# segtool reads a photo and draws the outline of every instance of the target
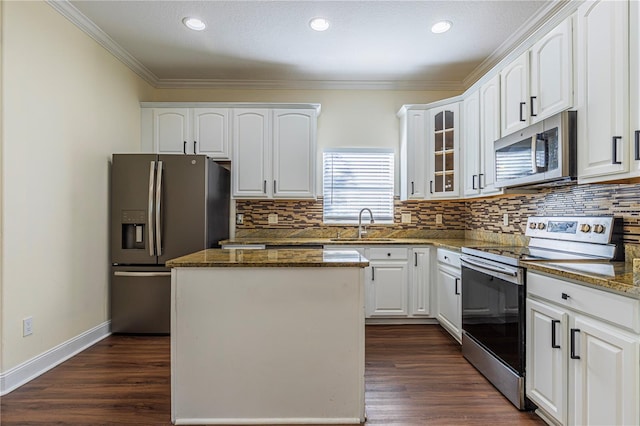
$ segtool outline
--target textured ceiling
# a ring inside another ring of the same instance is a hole
[[[551,3],[544,1],[274,1],[83,1],[70,1],[81,14],[98,27],[117,45],[134,58],[157,82],[176,81],[186,82],[209,81],[304,81],[412,82],[441,87],[460,85],[484,62],[525,26]],[[181,23],[185,16],[194,16],[206,21],[207,29],[200,32],[190,31]],[[331,21],[330,29],[321,33],[310,31],[308,21],[317,16],[325,17]],[[441,18],[453,21],[453,28],[445,34],[432,34],[429,27]]]

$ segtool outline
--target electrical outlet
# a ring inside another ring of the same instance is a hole
[[[412,221],[411,214],[410,212],[408,213],[402,213],[401,216],[401,223],[408,224],[410,224]]]
[[[268,217],[268,224],[272,225],[274,224],[278,224],[278,214],[269,214]]]
[[[436,214],[436,224],[442,224],[443,222],[443,215],[441,214]]]
[[[504,213],[503,216],[503,224],[504,226],[508,226],[509,224],[509,217],[508,213]]]
[[[242,225],[244,222],[244,215],[241,213],[237,213],[236,216],[236,224],[238,225]]]
[[[23,319],[23,337],[30,336],[33,332],[33,319],[32,317],[28,317]]]

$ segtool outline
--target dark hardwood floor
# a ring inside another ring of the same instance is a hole
[[[458,344],[437,325],[405,326],[368,326],[366,330],[366,425],[545,425],[534,413],[519,412],[470,365],[461,356]],[[87,350],[2,398],[0,405],[0,425],[59,424],[95,425],[106,424],[170,425],[170,358],[168,337],[146,337],[110,336]]]

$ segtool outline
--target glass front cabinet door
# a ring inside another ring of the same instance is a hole
[[[428,190],[431,198],[446,198],[459,196],[459,104],[456,103],[430,110],[429,133],[430,178]]]

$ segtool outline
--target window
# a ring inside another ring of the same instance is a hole
[[[393,223],[394,209],[394,154],[392,150],[374,149],[333,149],[323,151],[323,210],[325,223],[357,223],[359,213],[362,208],[370,208],[376,223]],[[368,220],[366,212],[364,217]]]

